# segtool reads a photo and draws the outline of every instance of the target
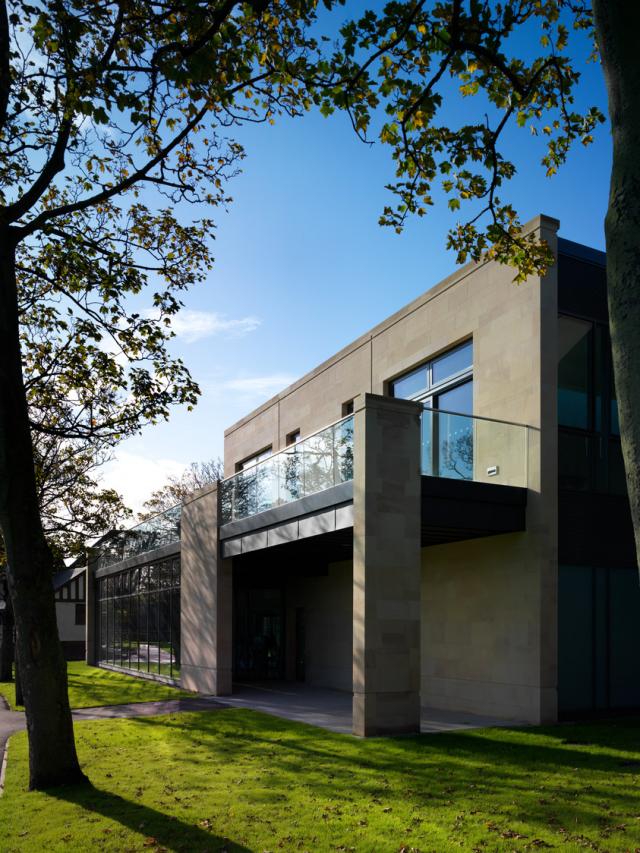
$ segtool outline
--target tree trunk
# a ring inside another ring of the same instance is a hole
[[[0,228],[0,525],[7,553],[8,579],[17,632],[17,654],[24,697],[29,745],[30,776],[29,787],[35,789],[80,782],[86,779],[79,766],[75,746],[72,721],[68,700],[66,666],[58,636],[52,579],[53,559],[42,530],[35,483],[34,464],[20,351],[17,292],[15,270],[15,240],[13,230],[6,227]]]
[[[14,648],[14,627],[13,612],[10,597],[7,590],[4,609],[0,614],[0,682],[10,682],[13,678]]]
[[[640,563],[640,63],[638,59],[638,34],[640,30],[640,4],[627,0],[593,0],[597,36],[608,94],[613,146],[613,161],[608,209],[605,222],[608,297],[615,383],[618,403],[622,447],[639,567]]]
[[[24,707],[24,697],[22,687],[22,680],[20,674],[20,667],[16,656],[15,665],[15,703],[16,707],[20,706]],[[15,636],[14,641],[15,643]]]

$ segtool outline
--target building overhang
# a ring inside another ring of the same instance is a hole
[[[330,554],[339,554],[343,559],[352,556],[346,550],[352,541],[353,519],[353,482],[348,482],[308,497],[220,527],[221,550],[224,557],[239,557],[272,548],[286,549],[304,544],[304,550],[319,548]],[[487,483],[421,476],[421,541],[422,547],[525,530],[527,489]]]
[[[422,493],[421,508],[421,540],[423,547],[452,542],[526,530],[526,512],[527,492],[526,488],[481,482],[422,476],[421,489]]]

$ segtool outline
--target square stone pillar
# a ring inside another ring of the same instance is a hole
[[[191,494],[185,501],[182,512],[181,531],[181,685],[186,689],[213,695],[229,695],[232,690],[232,561],[221,558],[218,525],[218,491],[215,485]]]
[[[420,727],[421,536],[420,404],[369,394],[357,398],[355,407],[354,466],[353,629],[353,733],[362,736],[418,732]]]

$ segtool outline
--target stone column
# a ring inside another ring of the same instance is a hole
[[[420,526],[421,496],[419,404],[370,394],[357,398],[355,406],[353,608],[353,733],[362,736],[418,732],[420,725],[420,621],[421,557]]]
[[[218,491],[215,485],[191,494],[185,501],[182,512],[181,535],[181,684],[184,688],[214,695],[229,695],[232,689],[232,561],[221,558],[218,531]]]

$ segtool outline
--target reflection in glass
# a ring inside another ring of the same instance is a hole
[[[561,425],[585,429],[589,428],[590,398],[590,349],[592,337],[592,323],[560,315],[558,322],[558,421]]]
[[[428,365],[423,365],[413,371],[390,383],[389,387],[391,396],[402,399],[410,399],[421,394],[425,393],[428,387]]]
[[[333,442],[334,438],[333,429],[328,429],[316,434],[300,443],[303,459],[303,480],[305,496],[330,488],[335,484],[334,477],[334,449]]]
[[[431,384],[436,385],[455,375],[471,368],[473,364],[473,345],[471,340],[461,346],[445,354],[432,362],[432,369]]]
[[[354,423],[353,418],[349,418],[338,423],[334,428],[336,465],[336,483],[347,482],[353,479],[353,471],[354,457],[353,453],[354,441]]]
[[[171,643],[172,659],[171,674],[174,679],[179,678],[181,665],[180,626],[180,590],[174,588],[171,592]]]
[[[469,415],[473,415],[473,381],[470,380],[438,394],[433,397],[433,408],[458,414]]]
[[[274,458],[278,460],[279,468],[279,498],[281,503],[287,503],[291,501],[299,499],[303,494],[302,467],[302,452],[296,444]]]
[[[101,551],[96,560],[96,567],[101,568],[114,564],[130,557],[151,551],[180,540],[180,524],[182,505],[180,504],[163,513],[145,521],[128,530],[118,531],[112,535],[107,542],[100,545]]]
[[[421,470],[424,475],[451,479],[470,480],[522,487],[527,487],[528,430],[526,426],[462,414],[451,413],[424,406],[421,419]]]
[[[278,500],[278,464],[279,460],[275,457],[271,457],[255,467],[256,497],[256,512],[261,512],[271,508],[277,504]]]
[[[469,480],[473,480],[473,419],[462,415],[457,415],[427,409],[423,412],[422,443],[422,455],[423,473],[430,476]]]
[[[293,445],[246,470],[242,471],[222,482],[219,487],[222,524],[251,516],[329,488],[353,478],[353,415]]]
[[[180,666],[180,558],[171,558],[151,565],[118,573],[108,578],[96,580],[96,588],[98,617],[97,621],[99,661],[130,670],[158,674],[166,678],[179,679]],[[142,578],[152,581],[141,585]]]

